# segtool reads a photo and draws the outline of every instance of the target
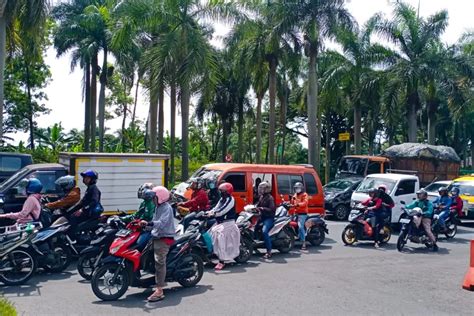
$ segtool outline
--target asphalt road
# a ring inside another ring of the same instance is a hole
[[[390,243],[384,248],[374,249],[372,244],[360,244],[354,247],[347,247],[342,244],[341,233],[345,223],[329,222],[329,235],[321,247],[311,248],[305,253],[295,250],[286,255],[275,254],[270,262],[256,256],[247,264],[230,266],[218,273],[208,268],[197,288],[184,289],[173,283],[165,292],[165,301],[147,304],[146,298],[152,290],[131,288],[121,300],[114,302],[101,302],[94,296],[88,283],[82,281],[73,268],[62,274],[41,274],[30,280],[28,284],[20,287],[0,287],[0,293],[12,301],[21,315],[137,315],[141,314],[164,315],[379,315],[473,315],[474,293],[460,289],[469,261],[469,241],[474,238],[474,227],[462,227],[454,240],[439,242],[440,251],[434,254],[421,245],[409,244],[406,253],[396,252],[396,235],[392,236]]]

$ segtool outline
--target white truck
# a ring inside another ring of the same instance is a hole
[[[369,198],[367,191],[371,188],[377,188],[384,183],[388,190],[387,192],[392,198],[396,206],[392,210],[391,223],[399,223],[402,213],[403,215],[401,200],[408,204],[416,199],[416,191],[418,191],[420,187],[420,182],[418,177],[413,175],[397,174],[386,173],[384,174],[371,174],[364,178],[364,179],[353,193],[351,199],[351,207],[352,207],[359,203],[364,201]]]

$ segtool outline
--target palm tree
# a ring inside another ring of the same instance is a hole
[[[352,17],[344,6],[344,0],[304,0],[300,1],[282,1],[282,10],[286,13],[285,18],[282,24],[285,28],[299,27],[304,34],[304,50],[305,54],[308,59],[308,104],[307,108],[308,114],[308,161],[319,171],[320,159],[318,150],[320,146],[321,137],[319,129],[318,115],[319,111],[318,98],[318,77],[317,60],[322,44],[322,39],[333,37],[337,28],[342,27],[349,29],[353,26],[354,22]]]
[[[378,33],[391,42],[396,45],[399,51],[399,57],[390,70],[390,76],[392,79],[389,85],[398,91],[399,95],[403,97],[406,108],[406,116],[408,124],[408,141],[412,142],[416,142],[417,138],[417,112],[421,107],[420,89],[426,82],[430,78],[436,75],[436,71],[429,66],[432,51],[430,48],[440,42],[440,37],[446,29],[448,22],[448,13],[444,10],[436,13],[426,18],[421,18],[413,7],[403,2],[396,2],[394,5],[394,17],[390,20],[385,19],[379,22],[376,26]]]
[[[0,0],[0,126],[3,126],[4,98],[4,82],[5,60],[7,53],[7,38],[9,43],[15,43],[11,30],[15,28],[12,26],[16,23],[21,26],[21,30],[23,34],[27,34],[34,38],[38,35],[38,29],[44,26],[48,14],[49,4],[49,0]],[[0,145],[3,144],[3,128],[0,128]],[[14,48],[14,45],[10,45],[11,49]],[[34,43],[29,44],[34,45]]]
[[[64,130],[60,122],[59,124],[55,123],[54,125],[45,129],[38,129],[35,133],[41,145],[45,145],[49,147],[54,151],[60,151],[66,148],[71,139],[64,131]]]

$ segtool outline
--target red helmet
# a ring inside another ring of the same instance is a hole
[[[225,182],[225,183],[220,184],[218,188],[220,191],[224,191],[228,193],[229,195],[233,193],[234,190],[232,184],[230,183]]]

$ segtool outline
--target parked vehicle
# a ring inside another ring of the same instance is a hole
[[[111,255],[101,261],[101,266],[94,271],[91,281],[91,286],[94,293],[98,298],[105,301],[116,300],[125,294],[129,286],[142,287],[152,286],[155,282],[154,271],[154,260],[152,243],[148,243],[143,251],[134,248],[140,235],[141,229],[139,225],[139,221],[133,221],[127,225],[127,228],[119,231],[116,238],[109,249]],[[182,235],[176,239],[174,243],[170,248],[167,258],[167,271],[166,282],[172,282],[176,281],[184,287],[192,287],[199,283],[203,274],[203,263],[200,257],[191,251],[200,238],[200,234],[197,230],[196,232]]]
[[[268,182],[272,189],[271,193],[274,198],[277,205],[281,203],[283,199],[288,201],[290,196],[294,193],[292,188],[296,182],[300,182],[304,184],[307,193],[309,197],[309,213],[318,213],[324,215],[324,201],[323,190],[320,179],[312,166],[308,165],[272,165],[222,163],[218,164],[211,164],[205,165],[196,171],[191,178],[200,177],[205,180],[213,178],[219,182],[224,181],[231,183],[234,188],[233,196],[236,202],[236,210],[238,213],[244,210],[244,206],[254,203],[254,190],[257,179]],[[189,183],[181,183],[176,186],[173,191],[179,195],[189,199],[191,195],[191,191],[188,187]]]
[[[337,220],[343,220],[347,219],[351,209],[350,207],[352,194],[362,180],[361,178],[345,178],[330,182],[323,187],[324,193],[325,204],[325,208],[326,216],[330,216]]]
[[[352,245],[360,241],[375,241],[375,234],[374,229],[366,219],[366,215],[364,213],[366,207],[358,203],[351,212],[349,216],[349,223],[344,229],[342,233],[342,241],[347,245]],[[388,243],[391,237],[392,231],[390,224],[390,220],[387,218],[384,223],[380,232],[382,235],[380,241],[381,245],[382,244]]]
[[[112,216],[107,221],[107,225],[100,226],[95,232],[96,238],[91,241],[89,246],[81,251],[77,263],[77,269],[79,273],[84,279],[89,280],[92,278],[93,273],[100,263],[100,261],[108,255],[110,246],[116,237],[116,233],[121,229],[125,228],[125,225],[118,216]]]
[[[427,191],[428,195],[428,199],[431,201],[434,201],[438,196],[439,198],[439,191],[438,193],[439,188],[443,187],[447,187],[453,182],[451,181],[436,181],[423,188]]]
[[[369,198],[367,191],[372,188],[377,188],[381,185],[385,185],[387,188],[387,192],[392,198],[396,206],[392,209],[391,218],[391,223],[398,224],[400,219],[404,213],[401,207],[401,201],[410,201],[416,199],[416,191],[419,190],[420,186],[419,180],[417,176],[401,174],[394,174],[389,173],[385,174],[376,174],[368,175],[359,185],[352,195],[351,202],[351,206],[353,207]]]
[[[350,177],[359,177],[363,178],[370,174],[387,173],[400,173],[417,175],[422,186],[425,186],[437,179],[444,179],[451,180],[457,178],[459,174],[461,160],[452,147],[443,146],[435,146],[426,144],[410,143],[405,143],[392,146],[383,151],[382,156],[344,156],[340,161],[336,175],[336,179]]]
[[[464,216],[460,218],[470,219],[474,219],[474,175],[468,175],[454,179],[450,186],[448,188],[449,192],[450,190],[455,187],[459,188],[460,192],[460,196],[464,202]]]
[[[397,242],[397,249],[401,252],[404,248],[408,241],[419,244],[424,244],[428,248],[432,248],[433,245],[422,226],[417,227],[413,220],[415,216],[421,216],[422,210],[419,208],[409,209],[403,209],[406,215],[399,221],[402,225],[400,233]],[[437,238],[436,230],[433,230],[433,225],[437,225],[434,222],[432,225],[432,230],[436,240]]]
[[[24,154],[16,153],[2,152],[0,155],[0,183],[4,182],[19,170],[28,165],[33,163],[31,154]]]
[[[9,227],[2,227],[0,237],[0,282],[6,285],[20,285],[26,283],[33,275],[37,268],[36,256],[32,247],[32,240],[36,235],[41,226],[36,226],[32,224],[25,225],[17,225]]]
[[[291,217],[288,216],[286,208],[279,207],[277,210],[274,225],[269,233],[272,243],[272,248],[277,250],[282,253],[288,253],[294,246],[294,233],[291,227],[290,228]],[[243,226],[249,236],[255,237],[253,247],[254,250],[265,248],[262,231],[261,227],[257,227],[258,220],[260,217],[260,213],[254,205],[247,205],[242,213],[240,213],[236,221],[238,226]],[[261,222],[258,226],[263,225]]]

